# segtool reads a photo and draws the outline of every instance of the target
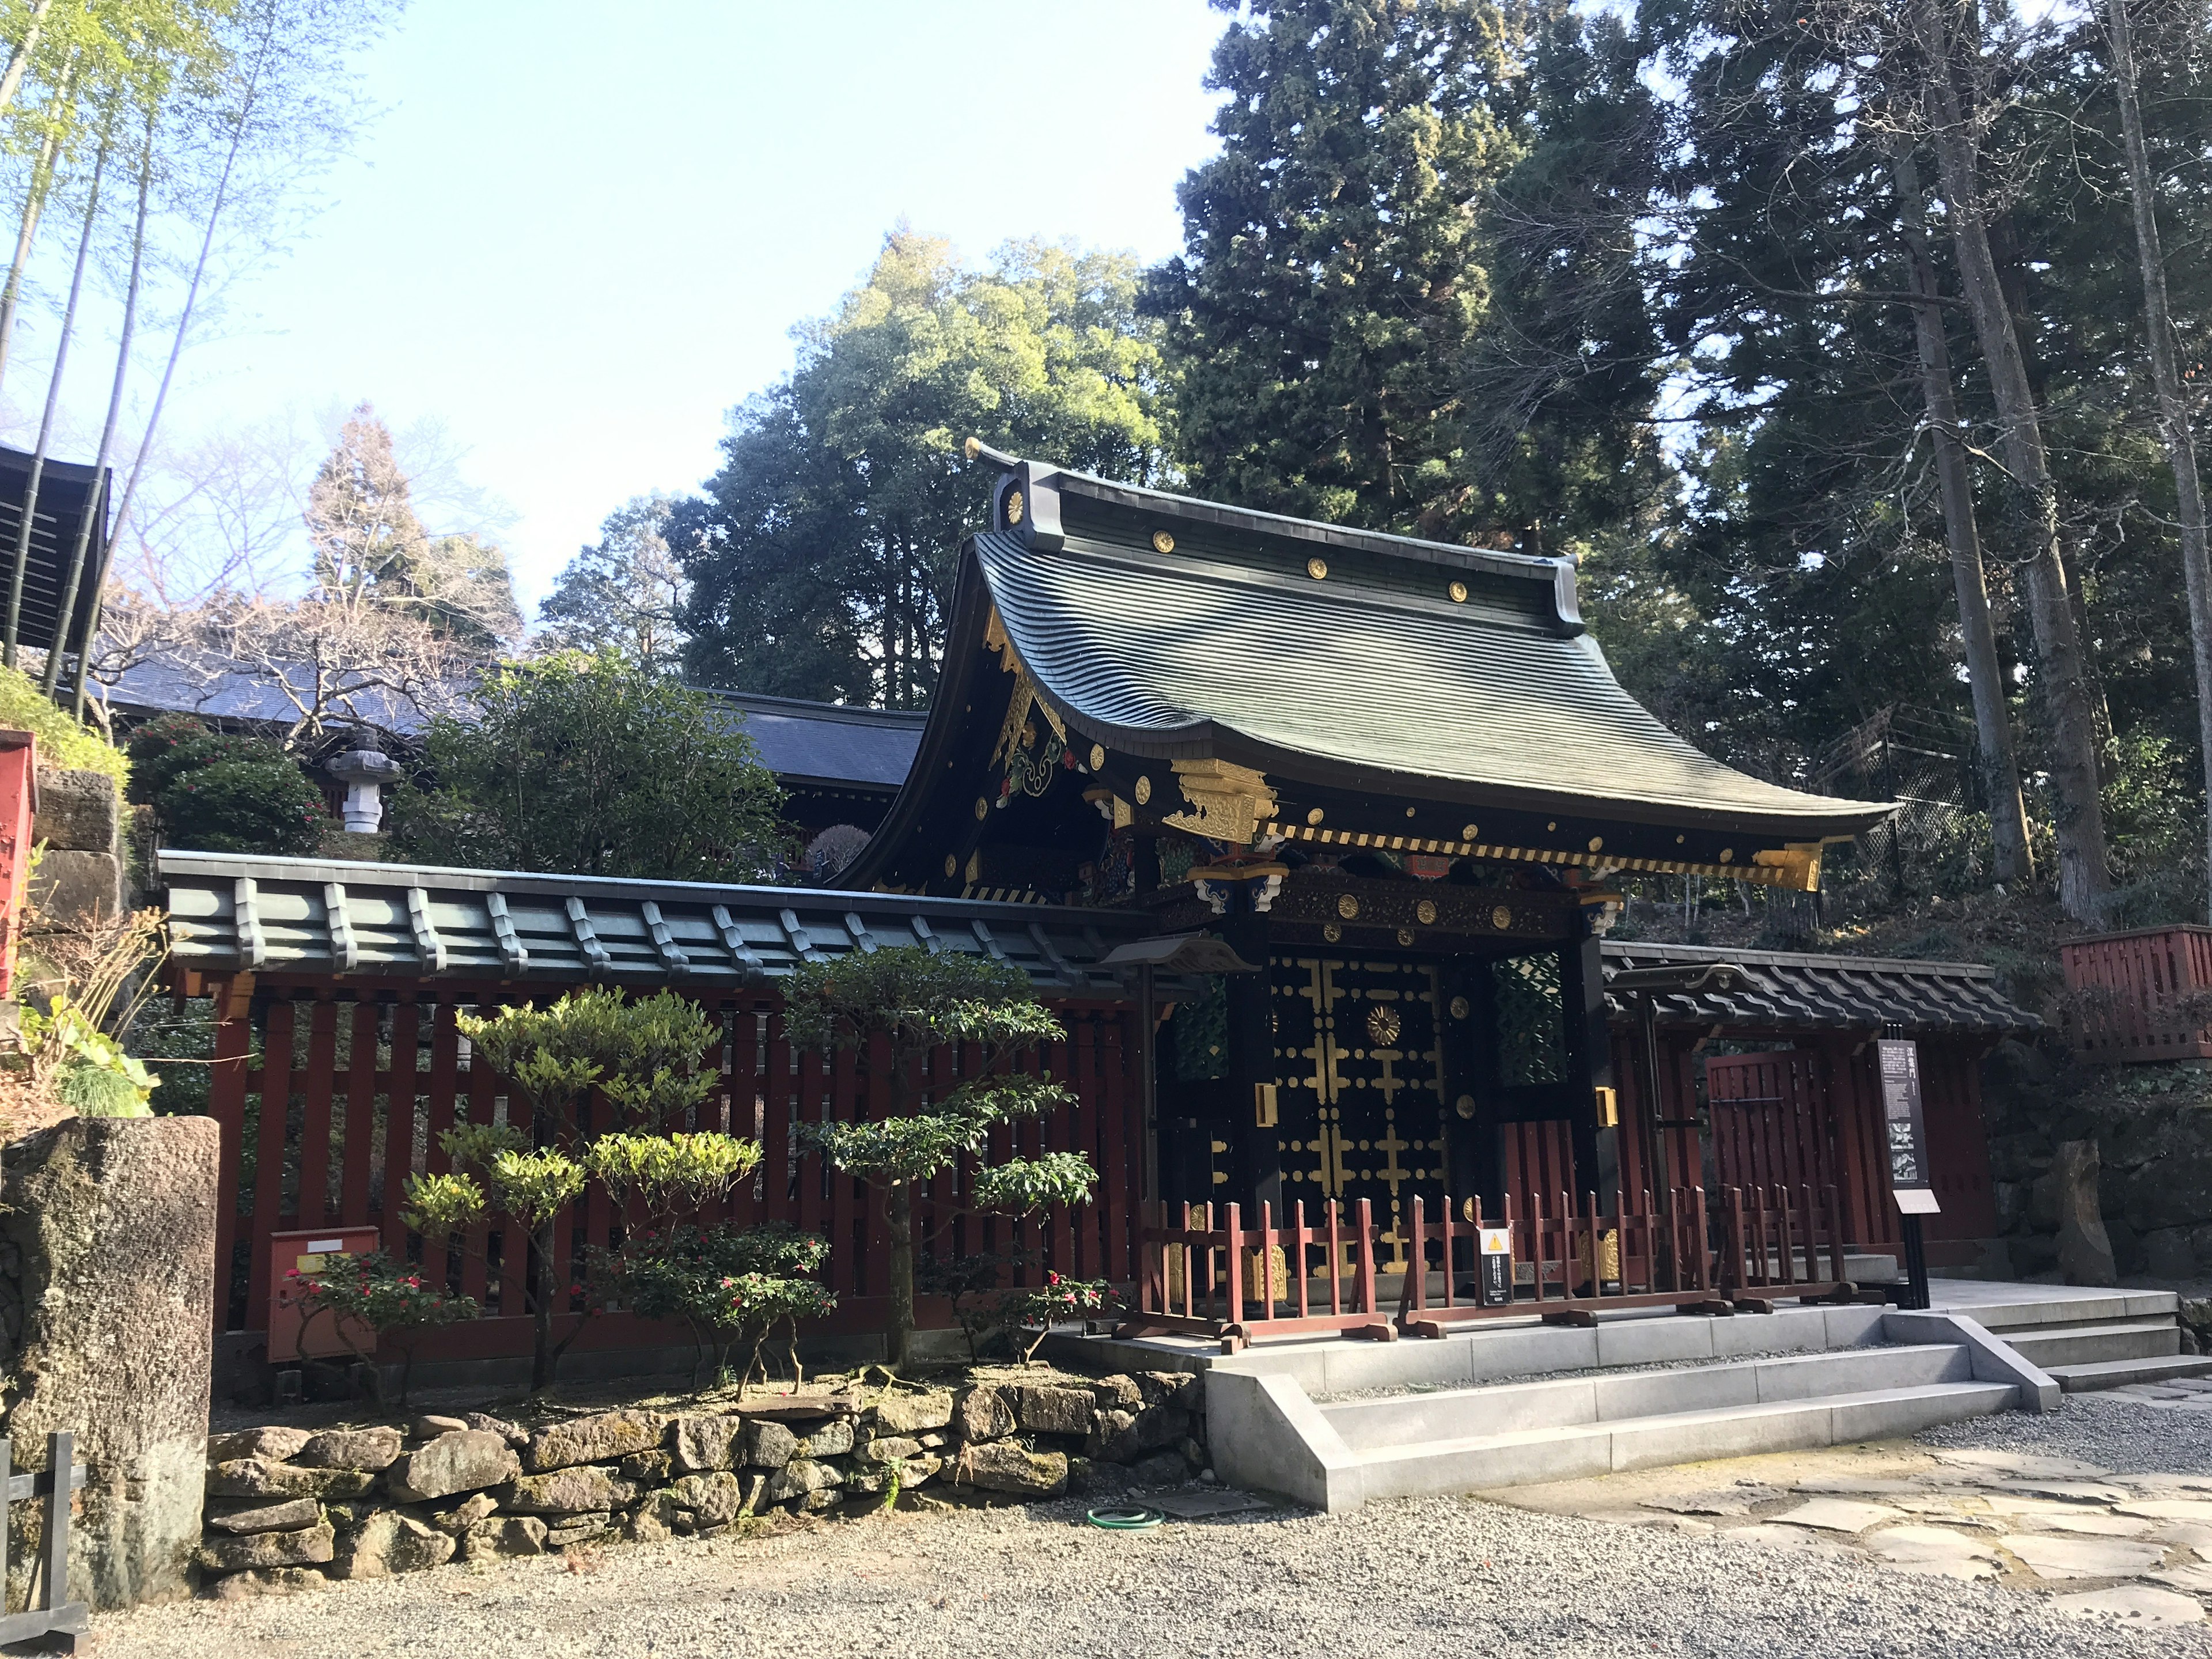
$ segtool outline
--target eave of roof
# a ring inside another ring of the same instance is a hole
[[[573,983],[595,980],[708,988],[757,985],[790,974],[801,961],[902,945],[993,957],[1020,965],[1041,990],[1114,1000],[1127,994],[1121,975],[1096,966],[1115,946],[1150,931],[1150,919],[1138,914],[888,895],[370,864],[162,849],[156,872],[167,890],[173,963],[204,972]]]
[[[1846,1030],[1873,1032],[1893,1022],[1916,1034],[1997,1037],[2032,1035],[2042,1023],[2002,994],[1995,969],[1982,964],[1733,949],[1607,939],[1601,948],[1607,970],[1695,963],[1728,963],[1745,969],[1751,983],[1729,995],[1662,996],[1654,1000],[1660,1022],[1672,1027],[1702,1027],[1741,1034]],[[1634,999],[1608,992],[1608,1008],[1617,1022],[1632,1017]]]

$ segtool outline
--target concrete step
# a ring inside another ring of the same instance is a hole
[[[1810,1449],[1911,1435],[1936,1425],[1991,1413],[2014,1405],[2017,1391],[2010,1385],[1958,1381],[1515,1431],[1502,1434],[1355,1451],[1345,1486],[1357,1488],[1358,1503],[1389,1497],[1463,1492],[1595,1476],[1614,1472],[1768,1452]],[[1333,1490],[1328,1508],[1346,1506]]]
[[[2048,1370],[2058,1367],[2172,1356],[2179,1353],[2179,1330],[2172,1318],[2112,1321],[2061,1327],[2034,1327],[2006,1333],[2004,1339],[2028,1361]]]
[[[1972,1380],[1972,1356],[1954,1344],[1930,1343],[1868,1347],[1666,1370],[1610,1373],[1335,1402],[1321,1407],[1322,1417],[1354,1452],[1431,1444],[1513,1433],[1676,1415]]]
[[[1936,1281],[1938,1308],[1972,1316],[1985,1328],[2006,1336],[2031,1328],[2074,1328],[2123,1322],[2173,1318],[2179,1302],[2176,1292],[2142,1290],[1971,1284],[1961,1281]]]
[[[2212,1356],[2192,1356],[2170,1352],[2165,1355],[2044,1366],[2065,1392],[2075,1393],[2108,1389],[2136,1383],[2154,1383],[2168,1379],[2212,1375]]]

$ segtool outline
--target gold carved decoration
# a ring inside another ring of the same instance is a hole
[[[1425,926],[1434,925],[1437,918],[1438,911],[1434,901],[1425,898],[1418,902],[1415,909],[1416,918],[1420,924]]]
[[[1152,799],[1152,788],[1149,775],[1139,775],[1136,781],[1133,790],[1135,802],[1140,805],[1148,804]]]
[[[1183,795],[1190,804],[1190,810],[1165,817],[1164,823],[1209,838],[1243,847],[1258,838],[1262,823],[1277,816],[1276,795],[1260,771],[1213,758],[1173,761],[1172,764]],[[1146,787],[1140,779],[1139,791]]]
[[[1588,850],[1592,853],[1597,853],[1601,851],[1603,847],[1603,842],[1601,837],[1593,836],[1588,843]]]
[[[1342,929],[1336,922],[1325,923],[1322,928],[1322,934],[1325,941],[1333,944],[1340,942],[1342,937]]]
[[[1449,585],[1448,592],[1451,600],[1455,603],[1465,603],[1468,594],[1467,585],[1462,581],[1455,580]]]
[[[1337,830],[1293,823],[1277,825],[1271,832],[1289,841],[1433,855],[1573,866],[1599,865],[1601,873],[1644,872],[1705,875],[1792,890],[1816,891],[1826,844],[1850,842],[1850,836],[1833,836],[1817,843],[1793,843],[1783,848],[1758,851],[1751,862],[1700,862],[1607,854],[1593,855],[1579,848],[1566,850],[1506,843],[1484,844],[1473,839],[1477,826],[1466,825],[1464,842],[1369,830]]]
[[[1493,927],[1501,930],[1510,928],[1513,923],[1513,914],[1510,907],[1501,904],[1492,908],[1490,919]]]
[[[1463,995],[1452,997],[1449,1008],[1450,1015],[1455,1019],[1468,1018],[1471,1012],[1471,1004],[1468,999]]]
[[[1309,574],[1312,579],[1318,580],[1326,580],[1328,574],[1328,566],[1325,561],[1317,557],[1309,559],[1306,568]]]
[[[1039,697],[1035,682],[1024,664],[994,606],[987,619],[984,644],[1000,656],[1002,672],[1013,673],[1017,680],[990,763],[994,767],[1011,763],[1015,756],[1036,740],[1031,714],[1041,712],[1064,748],[1068,735],[1060,717]]]
[[[1006,519],[1009,526],[1018,526],[1022,520],[1024,508],[1024,497],[1019,490],[1009,491],[1006,500]]]
[[[1346,920],[1356,919],[1359,914],[1360,905],[1358,897],[1352,894],[1346,893],[1340,895],[1336,906],[1339,915]]]
[[[1458,1097],[1455,1103],[1455,1109],[1458,1115],[1464,1120],[1472,1120],[1476,1112],[1477,1103],[1474,1097],[1469,1094],[1463,1094]]]
[[[1365,1020],[1365,1029],[1370,1042],[1379,1047],[1389,1048],[1397,1042],[1402,1029],[1401,1017],[1394,1007],[1379,1005],[1370,1009]]]
[[[987,818],[990,809],[988,800],[980,796],[975,802],[974,811],[975,818],[980,822]]]
[[[948,854],[944,861],[944,875],[949,878],[953,877],[958,872],[958,861],[955,854]]]
[[[1819,891],[1825,842],[1792,843],[1779,850],[1763,850],[1753,854],[1753,866],[1778,872],[1779,879],[1768,878],[1791,890],[1811,892]]]
[[[1396,942],[1402,946],[1409,946],[1414,942],[1415,935],[1413,929],[1401,927],[1396,931]]]
[[[1718,854],[1718,861],[1724,866],[1732,862],[1735,855],[1734,849],[1729,848],[1723,848]]]
[[[1092,771],[1097,772],[1103,768],[1106,759],[1106,752],[1102,744],[1094,744],[1090,750],[1089,763]]]
[[[1474,842],[1478,835],[1479,828],[1477,824],[1470,823],[1462,827],[1462,840],[1470,842]]]
[[[1174,536],[1165,530],[1153,532],[1151,540],[1155,550],[1163,554],[1171,553],[1175,550],[1176,544]]]
[[[1309,825],[1318,825],[1322,822],[1324,816],[1324,810],[1317,806],[1310,810],[1306,816],[1306,821]]]

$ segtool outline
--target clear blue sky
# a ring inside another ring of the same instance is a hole
[[[902,218],[977,257],[1007,237],[1042,233],[1159,258],[1180,243],[1173,186],[1212,147],[1203,73],[1226,17],[1198,0],[1020,0],[985,6],[908,0],[781,6],[750,0],[415,0],[398,27],[359,64],[363,94],[386,110],[321,187],[327,205],[306,241],[228,298],[224,335],[196,348],[173,417],[179,435],[248,425],[286,407],[322,413],[369,398],[396,428],[434,418],[467,453],[462,472],[516,512],[505,533],[527,608],[611,507],[647,489],[692,489],[714,468],[725,410],[788,368],[793,323],[827,310],[866,269],[884,232]],[[96,407],[105,369],[71,374],[71,404]]]

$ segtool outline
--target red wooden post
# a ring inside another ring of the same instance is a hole
[[[294,1020],[292,1004],[283,1000],[270,1004],[265,1023],[263,1064],[258,1074],[260,1097],[255,1189],[252,1225],[247,1329],[264,1329],[267,1316],[269,1255],[264,1241],[279,1230],[289,1100],[293,1087]]]
[[[408,1231],[400,1214],[404,1206],[404,1183],[411,1174],[418,1105],[417,1084],[419,1012],[412,1000],[396,1004],[392,1015],[390,1069],[386,1080],[386,1145],[382,1220],[386,1248],[396,1261],[405,1256]],[[447,1262],[441,1259],[422,1263],[434,1284],[447,1287]]]
[[[378,1011],[371,1001],[354,1002],[350,1009],[339,1219],[343,1225],[366,1224],[369,1218],[370,1177],[373,1158]]]
[[[1309,1316],[1309,1277],[1307,1252],[1310,1242],[1310,1233],[1305,1222],[1302,1200],[1294,1200],[1292,1212],[1293,1260],[1289,1270],[1295,1279],[1297,1316],[1302,1320]]]
[[[1380,1311],[1376,1302],[1375,1256],[1371,1200],[1365,1198],[1358,1199],[1355,1214],[1355,1232],[1358,1258],[1357,1270],[1360,1312],[1373,1314]]]
[[[1244,1322],[1242,1261],[1243,1231],[1241,1225],[1241,1206],[1234,1202],[1225,1206],[1224,1235],[1228,1271],[1227,1297],[1229,1324],[1240,1326]]]
[[[0,730],[0,998],[13,997],[13,979],[27,896],[36,802],[36,744],[33,734],[24,731]]]
[[[1831,1184],[1826,1190],[1832,1281],[1840,1285],[1847,1283],[1844,1247],[1837,1188]]]
[[[1454,1285],[1455,1272],[1454,1252],[1454,1206],[1448,1193],[1442,1201],[1441,1228],[1443,1278],[1443,1307],[1449,1308],[1454,1305]]]
[[[1407,1277],[1401,1305],[1413,1311],[1424,1311],[1426,1307],[1425,1283],[1426,1276],[1425,1243],[1427,1232],[1422,1196],[1416,1193],[1412,1200],[1410,1225],[1411,1248],[1407,1268]]]
[[[320,998],[311,1006],[307,1069],[303,1082],[303,1104],[298,1186],[295,1211],[297,1228],[312,1230],[324,1225],[327,1206],[332,1099],[335,1069],[336,1011],[334,1003]]]
[[[218,1123],[220,1148],[216,1214],[215,1327],[218,1334],[229,1328],[232,1268],[238,1234],[238,1185],[242,1161],[242,1136],[251,1038],[251,1012],[241,1009],[223,1018],[215,1031],[210,1080],[210,1114]],[[386,1235],[396,1226],[396,1205],[387,1207]]]
[[[1326,1224],[1328,1249],[1331,1311],[1333,1316],[1340,1316],[1344,1311],[1342,1302],[1342,1284],[1341,1229],[1338,1200],[1331,1199],[1326,1201]]]

